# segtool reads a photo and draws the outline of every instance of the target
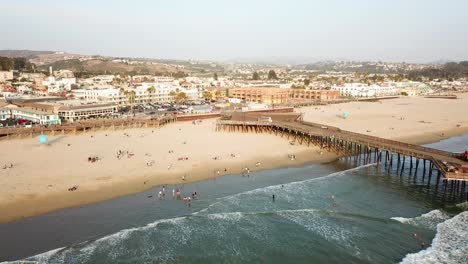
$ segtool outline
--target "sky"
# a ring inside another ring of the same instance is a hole
[[[468,60],[468,0],[462,0],[255,0],[129,0],[125,1],[89,0],[0,0],[0,49],[52,50],[91,55],[134,57],[231,61],[302,63],[323,60],[344,60],[404,62],[426,63],[441,60]]]

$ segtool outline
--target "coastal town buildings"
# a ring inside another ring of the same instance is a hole
[[[59,101],[54,104],[59,106],[57,112],[59,117],[63,120],[69,122],[74,122],[87,119],[98,118],[110,117],[118,111],[118,105],[113,103],[103,104],[84,104],[80,101],[69,100],[65,101]]]
[[[18,119],[22,119],[30,121],[37,124],[44,125],[54,125],[61,124],[61,121],[58,115],[58,114],[37,110],[27,107],[22,107],[20,108],[12,108],[10,109],[11,113],[11,118]]]
[[[277,88],[263,87],[256,87],[252,88],[232,88],[228,90],[228,97],[241,99],[247,102],[253,102],[267,104],[280,104],[288,102],[290,97],[290,93],[291,93],[290,89]]]
[[[56,93],[65,91],[69,91],[72,89],[72,85],[76,84],[76,78],[57,78],[53,76],[51,76],[42,81],[42,85],[47,87],[47,89],[49,93]]]
[[[363,97],[369,97],[390,96],[399,95],[399,90],[395,84],[391,83],[384,83],[381,85],[374,84],[370,85],[362,83],[346,83],[343,85],[334,85],[331,89],[339,92],[340,96]]]
[[[228,90],[228,96],[231,98],[235,98],[243,100],[247,102],[253,102],[265,104],[280,104],[289,102],[291,99],[314,100],[334,100],[338,98],[338,92],[334,91],[326,90],[315,90],[299,89],[283,88],[261,87],[254,87],[252,88],[234,88]]]
[[[339,94],[337,91],[331,90],[319,90],[299,89],[291,89],[291,98],[293,99],[308,100],[320,100],[324,101],[335,100],[338,98]]]
[[[72,90],[72,93],[76,99],[80,99],[91,102],[110,103],[121,105],[127,102],[127,99],[120,89],[118,89],[110,85],[104,86],[94,87],[90,89],[78,89]]]

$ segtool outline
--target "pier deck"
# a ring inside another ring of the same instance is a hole
[[[326,125],[302,121],[288,122],[275,120],[271,122],[226,120],[219,120],[217,124],[217,130],[241,131],[268,132],[287,136],[288,138],[291,136],[300,143],[315,144],[323,148],[328,148],[344,156],[360,154],[366,154],[369,159],[374,155],[376,157],[380,155],[380,162],[382,152],[386,152],[385,162],[392,160],[393,164],[393,157],[391,153],[398,155],[398,163],[402,162],[399,155],[411,157],[411,169],[413,158],[416,159],[416,167],[419,163],[419,159],[424,160],[424,167],[426,160],[430,161],[443,176],[443,180],[468,181],[468,173],[464,173],[458,170],[463,165],[468,166],[468,162],[462,160],[461,154],[444,151],[421,146],[377,137],[367,135],[344,130],[336,127],[331,127]]]

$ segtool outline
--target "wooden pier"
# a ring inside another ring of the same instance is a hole
[[[230,120],[217,120],[216,131],[262,133],[268,133],[278,135],[299,144],[312,144],[336,153],[342,157],[357,157],[362,165],[372,163],[383,164],[388,173],[393,170],[402,176],[405,170],[405,166],[409,166],[409,174],[412,175],[414,169],[414,179],[415,183],[420,166],[423,166],[422,181],[427,180],[428,185],[432,182],[438,186],[442,182],[447,193],[456,194],[459,200],[464,201],[468,199],[466,184],[468,180],[468,172],[464,169],[468,167],[468,162],[462,160],[462,154],[449,152],[377,137],[352,132],[321,124],[302,121],[299,119],[295,121],[286,121],[274,120],[270,122]]]

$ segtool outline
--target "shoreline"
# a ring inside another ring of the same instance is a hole
[[[186,176],[185,181],[180,177],[181,173],[177,171],[169,172],[164,175],[155,175],[145,174],[131,180],[117,181],[110,184],[103,184],[94,188],[84,187],[80,187],[78,191],[72,192],[65,190],[46,195],[31,197],[24,199],[17,199],[13,202],[2,205],[0,219],[0,224],[6,224],[64,209],[84,206],[146,191],[161,185],[171,185],[193,183],[212,179],[214,180],[219,177],[242,174],[242,169],[244,162],[235,162],[230,162],[224,163],[222,167],[227,169],[227,173],[220,169],[220,174],[216,175],[209,166],[193,170]],[[259,167],[255,167],[253,160],[249,167],[251,172],[263,171],[284,168],[300,167],[309,164],[322,164],[332,162],[340,157],[332,153],[324,152],[322,156],[319,156],[316,148],[310,147],[312,149],[296,153],[297,159],[293,161],[287,159],[283,157],[273,157],[263,158],[263,161]],[[60,203],[51,203],[51,201],[60,201]],[[141,183],[146,181],[146,185]]]
[[[146,191],[158,186],[165,185],[181,184],[197,182],[212,179],[219,177],[241,174],[242,163],[237,161],[224,163],[222,167],[228,169],[226,173],[222,169],[220,175],[214,176],[210,166],[196,169],[191,171],[184,182],[180,177],[181,173],[177,171],[169,172],[158,179],[156,175],[144,174],[131,180],[116,181],[109,184],[103,184],[90,189],[88,186],[82,187],[76,192],[70,192],[66,190],[50,194],[18,199],[11,203],[3,204],[0,217],[0,224],[5,224],[45,214],[64,209],[84,206]],[[264,158],[261,167],[250,167],[251,172],[270,170],[283,168],[304,166],[306,164],[323,164],[337,160],[339,156],[333,153],[324,152],[322,156],[318,155],[317,150],[315,146],[311,146],[310,149],[297,153],[298,157],[294,162],[287,159],[278,157],[272,157]],[[395,140],[398,140],[419,145],[433,143],[453,137],[460,136],[468,134],[468,128],[463,129],[451,129],[446,131],[443,137],[439,135],[424,133],[418,136],[403,137]],[[51,201],[60,201],[60,203],[51,203]],[[148,184],[141,184],[145,182]]]

